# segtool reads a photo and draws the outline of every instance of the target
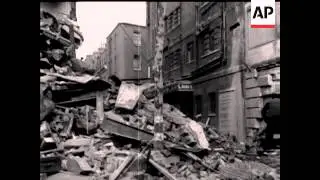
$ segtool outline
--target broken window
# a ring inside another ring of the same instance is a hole
[[[141,46],[141,33],[138,31],[134,31],[133,34],[133,41],[136,46]]]
[[[187,44],[187,53],[186,57],[187,55],[186,59],[186,63],[191,63],[193,61],[194,57],[194,53],[193,42],[191,42]]]
[[[170,14],[168,16],[166,20],[166,30],[167,32],[173,29],[179,25],[181,20],[181,11],[180,7],[179,7]]]
[[[133,60],[133,70],[140,71],[141,69],[141,60],[139,55],[135,54]]]

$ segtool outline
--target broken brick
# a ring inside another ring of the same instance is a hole
[[[84,176],[78,175],[72,173],[66,172],[60,172],[62,173],[58,173],[48,177],[47,180],[89,180],[92,179],[88,176]]]
[[[180,173],[187,169],[187,165],[184,165],[178,169],[178,173]]]
[[[169,157],[171,154],[171,152],[169,150],[165,149],[161,151],[164,156],[165,154],[165,157]]]
[[[91,142],[91,139],[85,138],[79,138],[77,139],[70,139],[64,142],[63,144],[65,148],[81,147],[82,146],[89,146]]]
[[[75,156],[71,156],[67,158],[67,163],[66,163],[68,171],[73,172],[79,174],[84,174],[93,173],[93,170],[88,163],[84,158],[82,158]]]

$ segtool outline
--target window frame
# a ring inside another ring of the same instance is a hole
[[[141,61],[141,56],[137,55],[139,54],[134,54],[132,65],[134,71],[141,71],[142,67],[140,66],[142,66]],[[138,63],[138,67],[135,67],[135,63],[136,59]],[[137,58],[134,57],[137,56]]]
[[[188,42],[186,45],[186,64],[190,64],[191,63],[195,60],[194,45],[194,41],[190,41],[192,42]],[[190,59],[189,56],[189,52],[190,54]]]
[[[181,7],[179,6],[168,15],[165,20],[166,28],[166,33],[168,33],[173,30],[177,28],[181,23]]]
[[[172,62],[170,67],[170,71],[174,71],[178,69],[179,69],[179,60],[181,60],[181,49],[177,49],[172,53],[171,54],[172,58]]]
[[[204,55],[208,53],[209,51],[210,53],[210,31],[208,31],[203,35],[202,42],[203,40],[202,44],[202,48],[201,55]]]
[[[141,47],[142,41],[142,36],[140,31],[136,30],[134,30],[133,33],[133,42],[135,46],[140,47]]]
[[[203,33],[200,38],[200,58],[202,59],[213,53],[217,52],[221,50],[223,45],[223,37],[222,33],[223,33],[222,29],[222,25],[221,24],[217,25],[213,27],[215,28],[208,28],[203,31]],[[206,38],[208,38],[208,43],[207,45]],[[216,43],[219,42],[221,43]],[[218,35],[219,33],[219,37]],[[206,47],[207,46],[209,47]]]

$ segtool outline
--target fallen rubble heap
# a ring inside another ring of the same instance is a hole
[[[120,92],[117,98],[110,93],[109,98],[105,99],[104,103],[105,113],[105,120],[100,124],[97,123],[97,116],[94,106],[67,107],[57,106],[51,111],[51,115],[42,122],[41,127],[41,137],[45,137],[50,134],[57,139],[51,141],[47,140],[47,144],[53,144],[49,149],[55,149],[55,152],[48,152],[42,151],[40,155],[51,154],[60,155],[62,161],[55,160],[57,168],[48,172],[57,172],[62,170],[76,174],[82,178],[87,177],[99,179],[132,179],[150,176],[152,178],[187,179],[257,179],[257,177],[264,179],[270,178],[275,180],[276,169],[260,162],[256,156],[254,161],[249,159],[254,157],[246,157],[244,146],[236,141],[232,136],[223,136],[218,134],[216,130],[205,126],[194,121],[188,118],[175,108],[167,104],[164,107],[164,111],[166,139],[165,144],[166,149],[160,152],[151,150],[150,155],[141,149],[148,146],[146,145],[152,140],[153,134],[153,119],[152,115],[155,108],[152,99],[147,98],[142,94],[136,96],[136,106],[134,101],[127,104],[127,109],[119,108],[117,102],[121,102]],[[162,174],[147,174],[149,169],[142,162],[150,164]],[[119,137],[130,139],[129,143],[123,143],[119,140],[114,140]],[[190,124],[194,128],[199,124],[198,131],[191,131]],[[139,157],[145,159],[145,161],[133,160]],[[65,172],[59,172],[59,176],[69,174]],[[124,87],[129,84],[124,83],[120,86]],[[132,164],[139,164],[129,166],[130,162]],[[119,88],[114,88],[111,92]],[[48,178],[57,176],[57,174]],[[139,87],[140,90],[145,88]],[[122,103],[126,103],[124,99]],[[200,136],[202,132],[204,136]]]
[[[125,83],[111,78],[109,82],[101,79],[98,72],[93,75],[93,70],[88,69],[83,63],[70,57],[68,50],[71,45],[66,37],[61,40],[69,31],[61,31],[59,22],[57,18],[45,12],[40,12],[40,29],[41,43],[45,44],[40,51],[40,179],[56,180],[71,179],[83,180],[96,179],[169,179],[173,180],[186,179],[190,180],[235,179],[280,179],[279,152],[272,156],[259,157],[255,155],[247,155],[245,146],[237,141],[233,136],[219,134],[215,129],[208,127],[189,118],[176,108],[168,104],[164,104],[163,108],[165,136],[164,144],[166,148],[161,151],[153,151],[151,143],[154,129],[153,115],[155,109],[154,99],[156,95],[153,90],[155,84],[148,84],[138,85]],[[84,38],[76,34],[78,46]],[[48,32],[55,35],[53,37],[47,36]],[[62,22],[70,22],[66,20]]]

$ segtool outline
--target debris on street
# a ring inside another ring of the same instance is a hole
[[[99,74],[90,69],[82,62],[71,57],[68,51],[72,45],[69,40],[69,26],[75,26],[74,34],[76,46],[80,46],[83,38],[72,21],[65,17],[56,17],[47,12],[40,11],[40,42],[42,43],[40,53],[40,179],[55,180],[72,179],[76,180],[103,179],[117,180],[134,179],[161,179],[182,180],[243,179],[280,179],[280,151],[266,154],[261,157],[257,155],[247,154],[246,146],[231,135],[220,134],[216,129],[197,122],[188,117],[176,108],[168,104],[163,104],[163,113],[165,138],[164,142],[165,148],[160,151],[154,151],[151,144],[154,133],[155,124],[152,117],[156,111],[155,100],[155,85],[146,83],[141,85],[123,82],[119,84],[111,79],[107,81],[102,79]]]

